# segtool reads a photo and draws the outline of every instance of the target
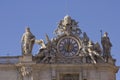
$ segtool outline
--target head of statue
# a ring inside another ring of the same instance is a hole
[[[106,31],[104,34],[104,37],[108,36],[108,33]]]
[[[64,17],[64,23],[67,24],[71,24],[71,17],[67,15]]]
[[[26,27],[26,32],[30,32],[30,28],[28,27]]]

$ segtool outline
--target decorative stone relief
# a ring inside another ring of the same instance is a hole
[[[55,31],[55,36],[51,41],[49,38],[47,34],[46,35],[46,43],[43,42],[43,40],[36,40],[36,43],[41,44],[41,47],[38,53],[35,57],[35,61],[38,63],[47,63],[52,64],[56,63],[65,64],[63,63],[73,64],[80,63],[78,64],[85,63],[95,63],[93,64],[104,62],[108,62],[105,60],[109,60],[105,57],[108,56],[110,56],[110,52],[112,45],[110,41],[108,36],[106,32],[102,38],[101,43],[102,43],[103,51],[98,42],[95,43],[91,41],[86,32],[84,32],[82,33],[78,25],[78,22],[77,22],[69,16],[68,15],[63,18],[65,19],[60,20],[60,21],[56,30]],[[69,57],[66,56],[69,55]],[[63,56],[60,55],[62,54]]]
[[[21,63],[20,63],[15,66],[17,67],[19,74],[18,79],[21,80],[27,80],[25,79],[29,80],[33,80],[32,73],[32,67],[29,65],[25,65]]]
[[[60,20],[59,24],[58,22],[58,27],[55,31],[55,33],[58,37],[59,36],[63,34],[70,35],[71,34],[79,36],[81,33],[81,31],[77,24],[79,23],[77,22],[73,19],[71,19],[71,17],[67,15],[68,16],[65,16],[63,20]]]

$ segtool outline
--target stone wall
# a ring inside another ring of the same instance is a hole
[[[19,80],[17,79],[18,77],[18,72],[15,66],[14,68],[14,65],[6,64],[7,65],[0,64],[0,80]]]
[[[106,63],[102,64],[102,63],[100,64],[75,64],[77,65],[73,64],[32,64],[31,66],[32,68],[32,72],[31,77],[27,78],[27,77],[19,79],[18,79],[20,75],[19,71],[18,70],[15,65],[16,64],[0,64],[0,80],[62,80],[62,77],[65,75],[77,76],[78,78],[75,79],[84,80],[116,80],[115,77],[117,76],[115,76],[118,69],[119,68],[111,64]]]

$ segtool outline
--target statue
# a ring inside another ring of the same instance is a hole
[[[64,29],[65,34],[70,35],[71,31],[71,17],[67,15],[67,16],[64,17],[63,21],[62,25],[63,23],[63,31]]]
[[[87,36],[86,32],[83,32],[83,43],[86,47],[87,46],[89,41],[89,37]]]
[[[41,45],[40,51],[41,50],[45,49],[50,50],[51,48],[50,44],[51,46],[51,42],[47,34],[46,35],[46,39],[47,43],[46,45],[42,39],[40,40],[35,40],[35,43],[39,45]]]
[[[102,50],[99,43],[97,41],[94,45],[94,49],[96,53],[97,52],[100,56],[102,52]]]
[[[46,46],[43,40],[42,39],[40,40],[35,40],[35,43],[41,45],[41,48],[39,49],[45,49],[46,47]]]
[[[91,40],[90,42],[89,40],[87,48],[88,54],[92,60],[94,64],[96,64],[96,60],[94,58],[94,44]]]
[[[89,41],[88,44],[87,48],[88,54],[92,60],[95,65],[97,61],[97,57],[101,58],[104,62],[104,59],[100,56],[102,55],[100,55],[102,50],[101,49],[99,43],[97,41],[95,44],[91,41]]]
[[[68,26],[66,25],[71,25],[71,17],[67,15],[66,15],[63,20],[63,24],[66,28]]]
[[[59,36],[63,34],[70,35],[70,34],[77,35],[78,36],[82,33],[80,29],[79,30],[78,22],[77,22],[69,16],[67,15],[63,18],[65,19],[60,20],[59,24],[58,22],[58,27],[55,31],[55,35],[56,34]]]
[[[22,46],[21,44],[22,48],[22,54],[26,55],[27,54],[31,54],[32,53],[32,49],[35,41],[35,36],[30,32],[30,28],[28,27],[27,27],[24,34],[23,33],[22,40]]]
[[[55,50],[54,47],[56,46],[54,46],[49,38],[49,37],[46,33],[45,39],[46,37],[46,43],[47,41],[46,45],[43,40],[35,40],[35,43],[39,45],[41,45],[41,47],[39,51],[38,50],[38,55],[36,56],[37,62],[46,63],[54,63]]]
[[[106,31],[101,39],[101,43],[103,48],[103,56],[106,57],[110,57],[111,55],[110,54],[112,45],[108,36],[108,33]]]

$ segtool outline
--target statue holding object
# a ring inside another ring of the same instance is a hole
[[[108,33],[106,31],[101,39],[101,43],[103,48],[103,57],[111,57],[111,53],[110,55],[111,51],[112,43],[111,44],[110,40],[108,36]]]

